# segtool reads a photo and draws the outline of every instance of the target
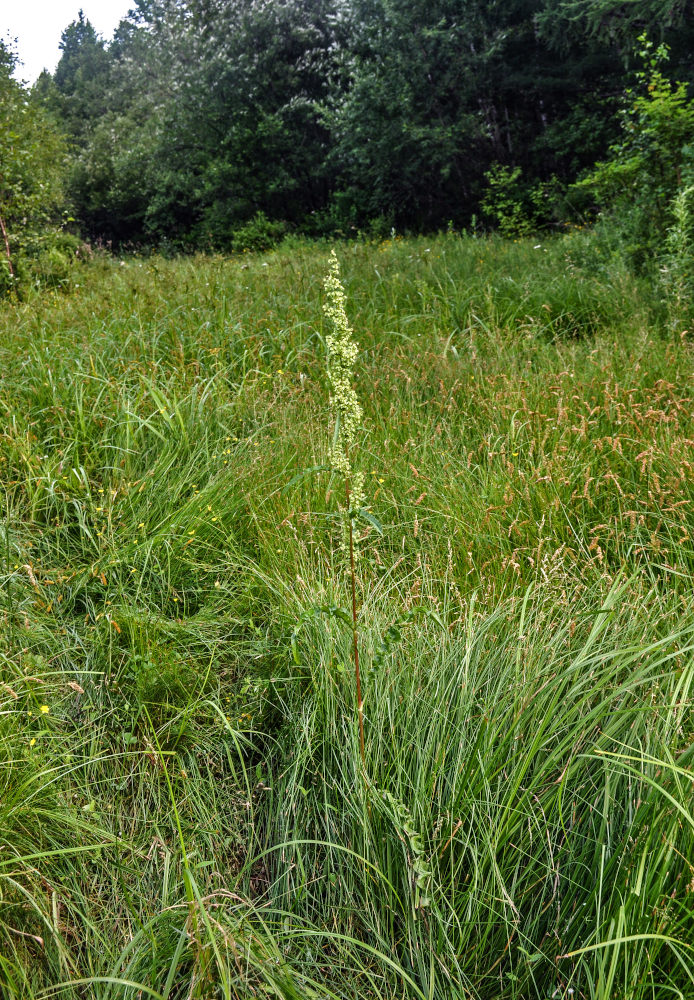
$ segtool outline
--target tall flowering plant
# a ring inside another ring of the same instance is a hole
[[[339,264],[334,249],[329,260],[329,268],[324,283],[325,293],[324,312],[328,321],[327,344],[328,351],[327,372],[330,389],[330,410],[334,427],[329,456],[330,470],[344,480],[345,504],[340,507],[342,515],[342,546],[348,555],[351,587],[353,649],[355,673],[361,759],[365,766],[363,706],[359,664],[355,556],[356,548],[355,521],[365,504],[364,473],[354,469],[354,451],[358,432],[362,422],[362,409],[353,385],[354,367],[358,353],[358,347],[348,321],[345,308],[345,293],[340,277]]]

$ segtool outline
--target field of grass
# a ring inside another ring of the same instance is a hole
[[[330,246],[295,243],[263,256],[101,259],[84,266],[63,290],[5,306],[0,317],[0,475],[3,486],[0,539],[0,991],[2,1000],[268,997],[368,1000],[690,1000],[694,995],[694,494],[693,333],[650,283],[634,279],[584,232],[541,244],[449,237],[338,245],[350,318],[360,345],[357,387],[365,412],[358,462],[366,473],[372,521],[365,521],[357,570],[366,762],[361,766],[349,627],[349,577],[336,516],[339,485],[321,471],[330,445],[321,287]]]

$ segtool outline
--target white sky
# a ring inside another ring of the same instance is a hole
[[[60,57],[59,43],[62,31],[77,18],[80,9],[101,36],[110,41],[114,30],[120,21],[134,5],[134,0],[0,0],[0,36],[4,41],[17,39],[17,45],[13,46],[23,64],[18,67],[15,76],[32,84],[44,68],[53,71]]]

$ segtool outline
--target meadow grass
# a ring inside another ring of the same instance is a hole
[[[322,291],[330,246],[297,242],[258,256],[98,259],[74,273],[68,288],[5,307],[0,319],[0,469],[4,490],[0,535],[0,995],[7,998],[276,997],[653,1000],[694,997],[694,811],[692,807],[694,494],[691,336],[651,285],[630,275],[587,233],[540,244],[446,236],[337,246],[350,320],[360,345],[356,388],[365,413],[359,458],[375,523],[364,521],[357,572],[366,747],[361,761],[351,657],[349,570],[340,547],[339,482],[324,471],[330,445]]]

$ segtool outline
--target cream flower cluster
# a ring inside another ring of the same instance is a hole
[[[328,460],[333,471],[344,477],[349,494],[349,517],[354,518],[359,509],[365,505],[364,474],[353,470],[350,456],[362,421],[362,409],[352,383],[358,348],[348,321],[345,308],[346,297],[340,278],[339,264],[334,249],[329,260],[329,269],[324,284],[326,296],[324,311],[330,327],[326,337],[328,352],[328,377],[330,388],[330,408],[335,424],[335,432]]]

